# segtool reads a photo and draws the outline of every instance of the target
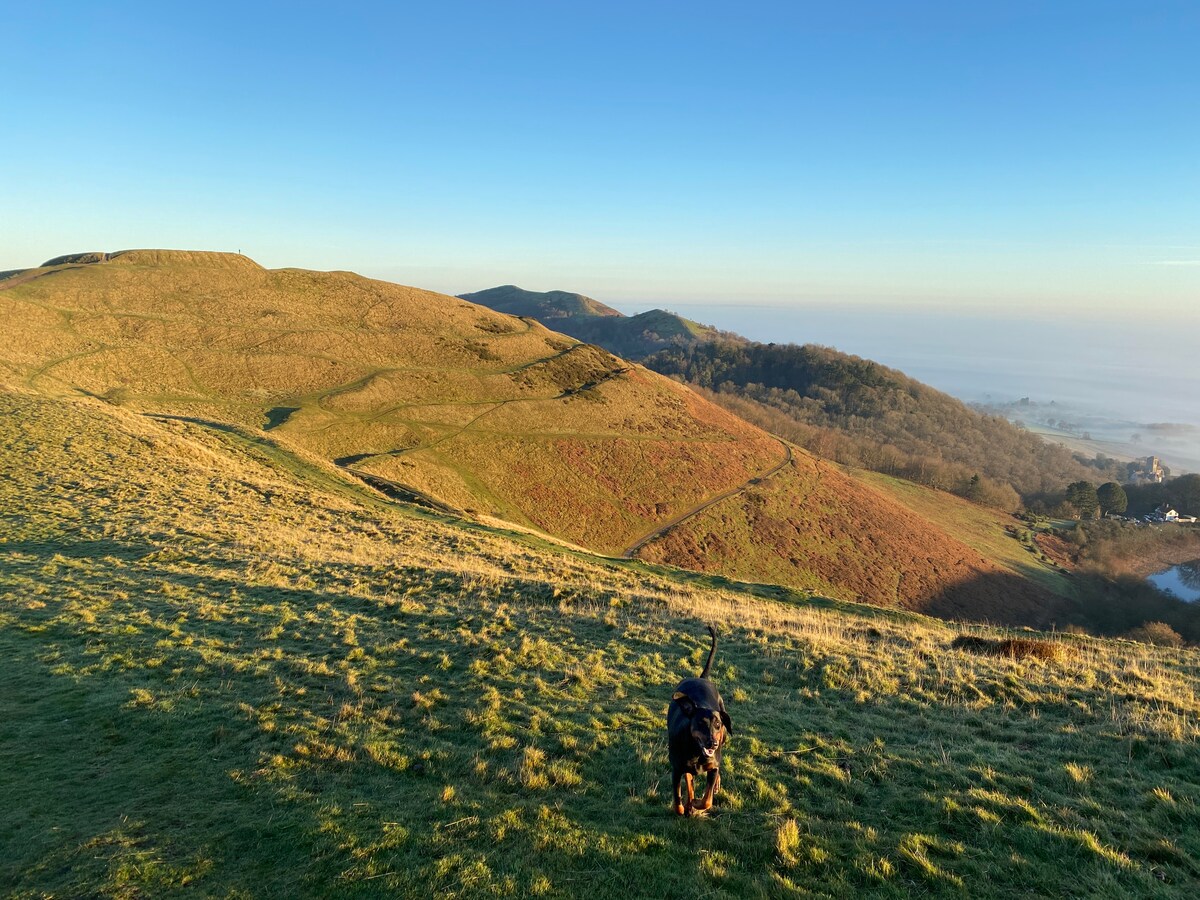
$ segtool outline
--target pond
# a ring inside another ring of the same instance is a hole
[[[1148,576],[1148,581],[1158,589],[1189,602],[1200,601],[1200,560],[1195,560],[1190,562],[1174,566],[1161,572]]]

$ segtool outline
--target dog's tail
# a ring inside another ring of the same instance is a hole
[[[703,670],[699,677],[702,678],[708,678],[711,666],[713,662],[715,655],[717,643],[717,635],[713,625],[708,625],[707,629],[712,639],[712,642],[709,654]]]

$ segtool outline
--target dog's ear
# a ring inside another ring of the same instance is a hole
[[[695,705],[693,701],[689,696],[682,692],[676,691],[672,697],[672,701],[678,703],[682,711],[690,717],[694,713]]]
[[[731,735],[733,734],[731,720],[727,712],[722,707],[719,711],[720,717],[727,733]]]

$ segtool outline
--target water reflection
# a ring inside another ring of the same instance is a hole
[[[1147,580],[1158,589],[1190,602],[1200,601],[1200,560],[1194,560],[1149,576]]]
[[[1194,590],[1200,591],[1200,560],[1196,560],[1191,562],[1180,565],[1176,567],[1180,579],[1184,585]]]

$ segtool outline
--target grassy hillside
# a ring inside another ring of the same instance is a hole
[[[1056,565],[1050,565],[1031,543],[1022,542],[1013,536],[1014,520],[1012,516],[975,504],[944,492],[928,490],[909,481],[861,469],[848,469],[847,474],[888,496],[922,517],[939,523],[963,542],[999,566],[1030,580],[1055,593],[1066,594],[1070,592],[1064,572]]]
[[[674,512],[767,470],[780,456],[777,441],[668,380],[540,326],[445,296],[335,272],[267,271],[243,256],[175,251],[132,251],[89,265],[72,260],[19,275],[0,290],[0,321],[13,339],[0,352],[0,370],[42,393],[87,392],[139,410],[268,431],[276,440],[379,477],[471,515],[496,517],[616,553]]]
[[[956,399],[877,363],[816,345],[763,344],[695,323],[660,309],[627,318],[592,299],[563,292],[541,294],[509,286],[462,296],[490,307],[553,322],[553,327],[638,361],[652,369],[714,392],[710,397],[739,416],[830,459],[902,477],[1003,509],[1015,510],[1021,498],[1061,489],[1071,481],[1116,476],[1119,466],[1101,470],[1059,444],[1047,442],[1000,417],[981,414]]]
[[[641,558],[753,580],[778,582],[849,600],[886,604],[940,616],[1012,624],[1049,624],[1061,617],[1069,587],[1044,561],[1020,559],[1020,544],[1008,537],[996,515],[949,496],[937,501],[930,490],[900,482],[887,491],[868,481],[864,484],[798,450],[786,471],[704,511],[638,551]],[[923,499],[910,504],[908,492]]]
[[[787,473],[759,491],[746,492],[787,457],[779,441],[670,379],[524,320],[453,298],[336,272],[267,271],[243,256],[175,251],[134,251],[67,257],[0,282],[0,321],[11,340],[0,352],[0,370],[13,383],[48,396],[92,396],[145,415],[187,420],[255,443],[264,452],[287,452],[352,473],[384,492],[482,522],[503,522],[611,555],[628,551],[666,525],[718,498],[728,498],[706,515],[722,532],[714,550],[688,536],[704,522],[656,541],[641,555],[710,572],[811,587],[854,600],[995,619],[995,604],[984,600],[973,610],[961,587],[995,568],[983,555],[895,502],[844,477],[834,467],[807,457],[803,478]],[[1043,622],[1056,600],[1035,585],[1013,584],[1003,621]],[[772,502],[731,518],[716,515],[766,491]],[[577,306],[594,319],[606,318],[581,299]],[[952,592],[963,601],[947,605],[939,599]]]
[[[1055,658],[1010,658],[979,653],[1002,634],[775,589],[701,580],[641,563],[604,562],[387,502],[323,460],[246,433],[142,416],[137,410],[87,399],[54,400],[15,388],[0,394],[0,788],[0,893],[15,896],[401,896],[696,897],[701,895],[1193,897],[1200,882],[1200,710],[1196,653],[1054,636]],[[704,621],[722,631],[715,674],[735,722],[716,808],[710,816],[681,820],[669,811],[664,715],[673,685],[702,665]]]

